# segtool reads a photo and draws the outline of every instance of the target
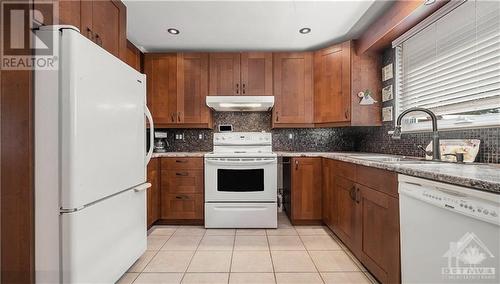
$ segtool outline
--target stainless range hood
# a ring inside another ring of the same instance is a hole
[[[216,111],[270,111],[274,105],[274,96],[206,96],[206,102],[207,106]]]

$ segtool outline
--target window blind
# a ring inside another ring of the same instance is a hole
[[[396,47],[396,72],[397,78],[396,113],[414,107],[421,107],[430,109],[438,116],[440,128],[457,128],[465,126],[479,126],[500,125],[500,1],[482,0],[470,0],[465,2],[429,25]],[[409,113],[403,121],[403,131],[410,131],[426,129],[430,126],[429,118],[423,113]]]

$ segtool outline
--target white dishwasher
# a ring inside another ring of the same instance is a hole
[[[500,195],[403,175],[399,175],[401,252],[402,283],[500,283],[499,271],[500,247]]]

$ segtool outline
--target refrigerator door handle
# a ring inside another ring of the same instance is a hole
[[[150,111],[146,105],[144,107],[145,116],[147,117],[149,123],[150,129],[149,137],[150,135],[149,144],[149,150],[146,156],[145,165],[147,165],[151,159],[152,157],[154,145],[154,124],[152,116]]]
[[[143,191],[151,187],[153,185],[150,183],[144,183],[134,188],[134,191],[137,192]]]

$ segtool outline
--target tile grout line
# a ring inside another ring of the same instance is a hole
[[[306,247],[302,239],[302,237],[299,233],[298,231],[297,231],[299,238],[299,239],[304,247],[305,250],[310,259],[313,264],[315,268],[317,273],[319,274],[320,278],[323,283],[326,283],[323,278],[320,271],[319,270],[314,260],[310,254],[308,249]],[[294,227],[295,229],[295,226]]]
[[[169,236],[168,237],[164,244],[157,250],[151,250],[154,251],[154,254],[150,259],[138,273],[140,274],[136,277],[132,283],[134,283],[137,279],[142,273],[145,273],[144,270],[158,254],[166,243],[171,239],[174,234],[178,229],[177,227],[174,232]],[[149,235],[146,236],[149,237]],[[146,251],[148,251],[147,249]],[[150,249],[149,251],[151,251]]]
[[[276,283],[277,283],[276,271],[275,270],[274,263],[271,251],[271,248],[269,240],[269,235],[267,233],[267,229],[264,230],[267,243],[268,247],[268,250],[271,262],[272,268],[272,272],[275,284]],[[279,228],[279,223],[278,226]]]
[[[188,270],[191,264],[194,257],[198,251],[199,247],[200,246],[203,239],[206,235],[207,234],[207,230],[204,228],[205,230],[194,251],[193,254],[190,259],[188,265],[187,265],[185,270],[182,276],[180,283],[182,283],[185,277],[185,276],[188,272]]]

